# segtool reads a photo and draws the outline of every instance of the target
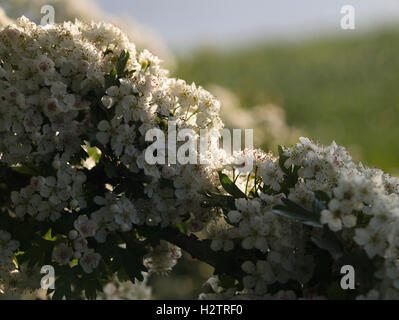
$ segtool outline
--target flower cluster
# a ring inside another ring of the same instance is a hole
[[[102,293],[98,299],[111,300],[149,300],[151,297],[151,287],[147,284],[149,276],[149,273],[143,273],[144,281],[138,281],[136,279],[134,283],[130,282],[121,282],[117,279],[113,279],[113,281],[108,283],[104,288]]]
[[[284,284],[288,281],[296,281],[303,286],[313,279],[317,256],[312,255],[308,243],[313,242],[329,252],[337,264],[347,255],[354,257],[358,254],[353,248],[359,248],[365,252],[366,261],[371,267],[369,283],[363,285],[362,289],[371,291],[373,297],[390,299],[399,297],[398,257],[399,193],[399,179],[392,177],[378,169],[367,168],[361,164],[355,164],[345,149],[333,143],[327,147],[313,142],[306,138],[300,138],[300,142],[291,148],[281,148],[279,158],[264,155],[262,162],[255,162],[254,170],[243,179],[235,178],[235,184],[242,191],[246,190],[244,196],[235,200],[234,209],[226,211],[228,226],[219,227],[220,232],[214,232],[208,235],[214,239],[211,246],[212,250],[232,250],[235,244],[249,251],[255,249],[263,255],[263,259],[243,261],[241,268],[246,274],[241,281],[245,290],[238,292],[245,297],[270,297],[271,292],[267,289],[277,283]],[[334,234],[335,246],[323,244],[323,235]],[[302,297],[311,298],[305,290],[301,290]],[[233,175],[239,168],[228,170]],[[247,150],[248,156],[252,157],[253,151]]]
[[[154,273],[165,274],[172,270],[175,264],[176,266],[177,261],[182,255],[180,248],[169,243],[165,241],[161,241],[159,245],[153,248],[144,258],[144,264],[148,269],[150,273]]]
[[[334,143],[325,147],[303,137],[293,148],[280,147],[278,156],[251,147],[229,154],[211,141],[209,153],[218,161],[202,165],[177,163],[167,147],[163,150],[167,155],[165,164],[149,164],[144,157],[149,144],[145,134],[151,129],[159,129],[168,139],[175,139],[176,130],[190,129],[196,140],[203,129],[218,131],[224,127],[219,115],[220,104],[211,94],[200,87],[168,76],[168,72],[161,67],[159,59],[146,50],[139,52],[120,29],[110,24],[77,22],[39,27],[24,17],[0,32],[0,170],[4,194],[0,199],[0,259],[11,262],[2,269],[5,279],[24,274],[25,266],[55,265],[58,274],[54,298],[85,296],[93,300],[106,283],[118,277],[132,280],[143,279],[143,270],[165,273],[171,270],[181,255],[181,249],[172,243],[178,229],[179,246],[183,239],[197,243],[191,248],[196,256],[207,257],[199,248],[208,250],[221,278],[211,278],[206,287],[212,291],[200,298],[276,299],[281,298],[330,298],[339,276],[336,271],[344,262],[355,265],[365,277],[359,280],[357,292],[345,298],[399,298],[398,230],[399,180],[378,170],[355,164],[346,150]],[[220,256],[232,263],[227,267],[216,258]],[[110,295],[120,287],[108,286]]]
[[[0,94],[3,102],[0,108],[0,163],[30,176],[30,183],[18,189],[12,188],[10,195],[12,216],[24,223],[43,222],[62,223],[64,231],[52,231],[56,239],[51,254],[52,259],[61,266],[70,265],[76,259],[85,273],[92,273],[99,265],[102,258],[95,245],[107,242],[107,236],[130,232],[135,225],[168,226],[193,215],[200,226],[209,220],[208,210],[200,206],[201,192],[211,188],[216,173],[208,168],[192,165],[168,164],[150,167],[143,157],[148,144],[143,137],[150,128],[169,129],[164,126],[166,120],[174,120],[178,129],[193,128],[199,133],[200,129],[221,129],[222,123],[218,116],[219,103],[211,94],[201,88],[167,76],[167,71],[161,68],[159,59],[146,50],[137,53],[135,47],[118,28],[110,24],[77,22],[41,27],[21,17],[17,22],[6,27],[0,34]],[[122,191],[119,179],[115,179],[121,174],[134,186]],[[98,153],[97,161],[89,167],[86,161],[93,150]],[[87,176],[95,176],[101,181],[99,185],[92,185]],[[99,177],[96,170],[105,169],[105,177]],[[155,266],[154,259],[147,258],[147,265]],[[179,258],[177,253],[171,260]]]
[[[23,188],[19,191],[13,191],[11,194],[11,199],[15,208],[15,213],[17,217],[22,218],[26,215],[30,215],[40,221],[42,221],[48,218],[53,221],[59,219],[64,211],[71,211],[77,208],[84,209],[86,205],[83,192],[83,184],[86,180],[86,176],[81,172],[67,165],[61,167],[58,163],[56,173],[57,176],[47,176],[49,177],[38,176],[32,177],[29,185]],[[58,162],[57,155],[54,161]]]

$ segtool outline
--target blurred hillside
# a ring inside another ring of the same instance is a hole
[[[355,158],[394,173],[399,172],[399,46],[399,31],[389,30],[376,31],[370,34],[351,34],[344,37],[334,37],[291,43],[243,48],[229,51],[205,49],[192,54],[180,57],[178,70],[174,74],[188,81],[193,81],[209,89],[214,83],[232,90],[239,98],[241,106],[245,108],[267,104],[277,104],[285,109],[288,124],[304,131],[310,137],[323,143],[329,143],[333,140],[346,146],[353,153]]]

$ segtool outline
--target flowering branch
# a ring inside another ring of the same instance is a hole
[[[54,299],[97,298],[111,281],[144,280],[143,271],[166,272],[171,270],[181,255],[180,248],[215,268],[215,274],[208,282],[208,292],[200,295],[202,299],[223,298],[277,299],[282,298],[399,298],[399,180],[379,170],[354,163],[346,150],[334,143],[324,146],[302,137],[294,147],[279,147],[277,156],[251,147],[231,154],[209,141],[213,162],[204,164],[193,163],[194,155],[186,162],[178,161],[164,144],[153,153],[151,159],[162,158],[160,162],[148,162],[147,151],[160,141],[148,141],[148,132],[161,140],[176,140],[176,131],[190,132],[190,138],[198,140],[203,129],[218,133],[224,126],[219,116],[220,102],[202,88],[168,76],[168,72],[161,68],[159,59],[146,50],[139,52],[122,31],[110,24],[77,22],[42,27],[22,18],[0,32],[0,186],[2,190],[0,220],[0,292],[23,292],[28,288],[35,291],[40,283],[40,266],[53,265],[57,276],[55,288],[47,291]],[[356,283],[349,284],[353,291],[340,290],[340,268],[350,264],[356,271]]]
[[[256,257],[256,251],[251,252],[239,249],[232,252],[216,252],[210,249],[211,240],[199,240],[194,234],[187,235],[173,228],[165,228],[160,230],[160,237],[165,240],[179,247],[190,254],[192,258],[206,263],[215,268],[215,273],[220,275],[225,274],[232,276],[235,279],[241,279],[243,276],[243,272],[241,268],[242,263],[250,258],[252,259]]]

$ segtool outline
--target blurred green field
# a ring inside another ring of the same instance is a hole
[[[301,128],[312,138],[323,143],[329,143],[333,140],[354,152],[355,158],[393,173],[399,173],[399,29],[386,29],[367,34],[346,33],[344,37],[332,37],[293,43],[262,45],[231,50],[217,50],[205,49],[180,57],[178,68],[174,75],[206,87],[214,83],[227,87],[237,94],[243,107],[250,107],[258,104],[271,103],[278,104],[286,110],[288,124]]]

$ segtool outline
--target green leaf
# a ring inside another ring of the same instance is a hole
[[[90,275],[81,281],[83,281],[83,286],[86,299],[91,300],[95,300],[97,297],[97,291],[101,292],[103,289],[99,280],[93,275],[94,276]]]
[[[333,263],[333,259],[330,253],[325,250],[320,248],[313,242],[309,241],[307,244],[306,252],[314,257],[315,261],[315,265],[313,271],[312,277],[309,281],[307,285],[310,287],[317,287],[317,292],[322,295],[324,295],[327,288],[332,281],[337,280],[336,274],[331,271]]]
[[[122,268],[118,270],[117,275],[119,281],[121,282],[125,282],[130,280],[129,276],[128,275],[124,269]]]
[[[327,228],[325,226],[323,232],[321,235],[317,237],[315,236],[311,238],[312,242],[318,247],[321,249],[326,250],[330,253],[334,260],[336,260],[340,258],[343,254],[343,249],[341,243],[338,238],[336,234]]]
[[[38,173],[33,169],[29,167],[25,166],[15,166],[11,167],[13,170],[19,173],[32,176],[36,176]]]
[[[286,168],[284,164],[289,157],[288,157],[284,155],[284,151],[281,145],[278,145],[279,163],[280,168],[285,174],[289,174],[291,173],[289,168]]]
[[[320,215],[323,210],[327,209],[328,204],[330,200],[327,194],[321,191],[316,191],[314,192],[315,196],[315,200],[312,202],[312,206],[313,212],[319,215]]]
[[[117,64],[116,70],[119,77],[123,77],[124,76],[124,72],[128,61],[130,57],[130,53],[126,50],[123,50],[120,55],[118,59]]]
[[[275,214],[296,220],[306,225],[322,228],[322,225],[319,220],[320,216],[313,212],[311,212],[306,209],[287,199],[282,199],[283,205],[278,205],[273,208],[272,212]]]
[[[340,286],[337,282],[334,282],[328,287],[327,292],[327,298],[330,300],[345,300],[348,298],[346,293]]]
[[[218,173],[221,184],[226,192],[227,192],[235,198],[245,198],[246,196],[234,183],[228,176],[219,171]]]
[[[143,264],[143,258],[147,251],[142,244],[137,242],[132,235],[124,234],[124,238],[126,242],[126,249],[118,247],[116,251],[115,259],[117,260],[117,263],[121,265],[131,281],[134,283],[136,279],[143,281],[143,277],[142,272],[147,270]]]
[[[182,222],[178,223],[174,226],[178,228],[180,232],[184,234],[188,234],[188,232],[187,223],[185,222]]]
[[[219,275],[219,279],[220,281],[221,287],[226,288],[233,288],[235,285],[235,279],[232,277],[226,274],[221,274],[223,275]]]
[[[70,283],[59,283],[57,288],[58,289],[54,290],[54,293],[52,297],[52,300],[62,300],[64,296],[68,301],[70,299],[72,294],[71,289]]]
[[[33,268],[35,266],[40,266],[51,264],[53,248],[54,248],[55,242],[51,241],[48,241],[44,239],[40,238],[41,239],[36,239],[31,243],[29,247],[20,249],[24,249],[16,258],[18,264],[21,264],[27,262],[29,268]]]
[[[114,68],[109,74],[107,74],[104,76],[105,80],[105,84],[106,88],[108,88],[112,86],[119,86],[120,83],[117,77],[117,72]]]
[[[204,194],[204,199],[201,203],[201,206],[205,208],[214,207],[218,207],[227,208],[231,210],[235,210],[236,209],[235,204],[234,197],[230,195],[224,195],[212,193],[208,193]]]
[[[281,187],[281,192],[288,194],[290,189],[290,188],[294,188],[298,180],[298,171],[300,167],[298,166],[293,166],[291,165],[290,167],[286,168],[284,164],[289,157],[285,156],[283,148],[280,146],[278,146],[279,160],[279,166],[282,171],[285,175],[284,174],[284,179],[282,183],[280,183]]]
[[[114,164],[110,161],[108,159],[104,158],[103,161],[105,172],[108,178],[114,178],[118,177],[118,173],[116,168]]]
[[[56,241],[57,237],[52,235],[52,230],[51,227],[43,237],[45,240],[50,241]]]
[[[313,212],[320,216],[322,211],[326,209],[327,208],[327,204],[323,201],[321,201],[317,199],[316,199],[312,202],[312,206]]]
[[[314,192],[315,195],[318,200],[321,201],[328,203],[330,200],[329,196],[324,192],[319,190],[318,190]]]
[[[101,151],[99,150],[95,147],[92,147],[87,150],[87,153],[89,157],[93,157],[94,161],[97,163],[99,162],[101,155]]]
[[[67,300],[71,299],[72,295],[72,283],[77,281],[78,280],[72,269],[71,269],[68,264],[67,266],[55,266],[55,277],[56,275],[55,288],[54,293],[52,297],[53,300],[61,300],[64,296]]]
[[[140,281],[144,281],[143,276],[141,272],[146,270],[142,262],[142,257],[140,260],[136,257],[132,256],[125,250],[124,249],[125,252],[119,255],[119,257],[123,266],[124,270],[128,276],[132,283],[134,283],[136,279]]]

